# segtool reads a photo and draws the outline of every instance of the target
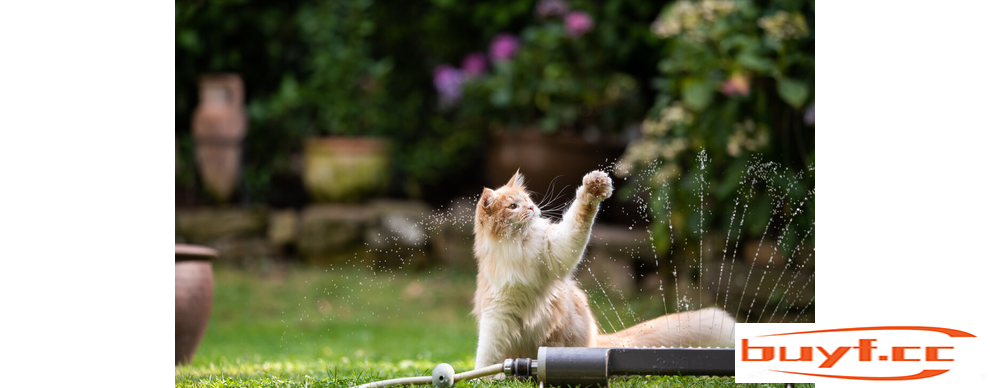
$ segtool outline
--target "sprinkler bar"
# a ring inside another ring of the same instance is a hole
[[[594,386],[607,387],[609,377],[614,376],[645,375],[694,375],[727,376],[734,375],[735,355],[734,349],[728,348],[566,348],[540,347],[538,353],[538,363],[537,379],[548,386]]]
[[[503,373],[508,377],[524,379],[535,377],[541,386],[592,386],[607,387],[610,376],[649,375],[691,375],[734,376],[735,350],[731,348],[593,348],[571,347],[539,347],[537,361],[527,358],[507,359],[502,363],[471,371],[455,374],[449,364],[440,364],[434,369],[432,377],[415,377],[394,379],[365,384],[354,388],[373,388],[397,385],[433,384],[437,388],[450,388],[459,381]]]

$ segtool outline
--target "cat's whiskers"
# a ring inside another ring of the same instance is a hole
[[[564,203],[556,206],[552,208],[546,209],[541,209],[541,214],[547,216],[552,216],[558,219],[562,218],[562,214],[568,207],[571,203]]]
[[[557,175],[551,182],[548,187],[548,194],[543,196],[540,202],[537,206],[542,209],[545,205],[549,205],[552,204],[564,195],[565,195],[565,190],[571,186],[566,186],[554,195],[555,184],[556,180],[563,175]]]
[[[561,176],[559,175],[553,179],[548,186],[547,194],[542,193],[533,191],[532,194],[538,194],[542,196],[542,200],[537,204],[538,207],[542,207],[546,201],[553,193],[554,188],[556,179],[557,179]]]

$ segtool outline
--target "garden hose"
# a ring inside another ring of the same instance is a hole
[[[428,376],[416,377],[400,378],[369,383],[351,388],[373,388],[390,386],[413,385],[420,385],[431,384],[438,388],[443,388],[452,387],[455,382],[493,375],[503,372],[503,364],[496,364],[483,368],[465,372],[454,374],[454,369],[449,364],[441,363],[434,368],[432,377]],[[507,363],[512,360],[506,360]]]

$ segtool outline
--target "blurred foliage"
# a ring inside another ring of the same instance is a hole
[[[259,120],[257,105],[275,94],[286,76],[301,77],[301,63],[308,54],[308,49],[302,42],[300,29],[296,24],[284,22],[293,18],[302,2],[298,1],[275,2],[255,5],[242,1],[218,1],[214,2],[176,2],[176,63],[175,67],[176,99],[176,143],[184,145],[177,156],[182,162],[178,176],[196,176],[191,134],[192,113],[198,101],[198,78],[203,74],[215,72],[236,72],[245,80],[249,116],[248,135],[245,141],[243,179],[249,200],[267,200],[279,194],[271,189],[273,176],[291,176],[292,165],[289,153],[299,148],[301,131],[288,130],[278,122]],[[188,179],[182,181],[176,180],[177,189],[191,190]]]
[[[655,104],[642,125],[642,138],[629,145],[619,171],[646,170],[653,194],[648,204],[652,219],[661,221],[651,223],[658,251],[668,253],[673,237],[697,239],[703,231],[716,229],[728,231],[737,213],[757,218],[745,221],[744,237],[757,238],[767,233],[779,239],[778,244],[787,254],[800,237],[798,232],[813,229],[814,153],[813,108],[814,92],[814,2],[793,0],[743,1],[711,0],[694,1],[680,0],[665,7],[650,29],[663,40],[663,59],[658,62],[659,77],[652,82],[658,91]]]
[[[254,101],[250,106],[253,120],[278,122],[287,131],[299,132],[297,136],[330,135],[384,135],[387,128],[396,124],[389,122],[395,101],[388,101],[386,91],[392,65],[388,58],[378,59],[372,57],[370,36],[376,29],[375,22],[369,16],[371,0],[309,3],[301,5],[291,21],[299,30],[302,45],[308,48],[308,53],[300,61],[299,74],[284,74],[277,91],[267,99]]]
[[[814,90],[814,16],[812,2],[780,0],[746,1],[655,2],[643,0],[571,1],[567,7],[587,13],[594,25],[579,37],[569,34],[565,18],[539,15],[536,0],[503,0],[472,4],[448,0],[417,2],[354,0],[327,2],[226,0],[176,3],[176,186],[187,189],[196,183],[190,125],[198,94],[197,77],[210,72],[236,72],[245,80],[249,118],[241,191],[243,201],[287,205],[303,203],[298,159],[304,137],[318,135],[371,135],[387,137],[396,147],[391,195],[423,197],[439,203],[477,188],[489,128],[539,124],[544,130],[592,128],[606,132],[622,130],[627,123],[643,119],[641,139],[631,144],[624,160],[628,168],[659,159],[672,180],[653,182],[654,188],[670,190],[681,198],[672,206],[652,206],[660,219],[690,218],[686,203],[694,203],[692,190],[703,179],[715,216],[705,218],[707,223],[721,223],[753,155],[799,172],[814,162],[813,112]],[[464,98],[455,110],[443,106],[434,85],[434,69],[445,63],[461,64],[467,54],[486,50],[499,34],[518,34],[520,47],[513,61],[488,66],[489,76],[465,83]],[[697,169],[702,149],[708,169]]]
[[[631,2],[610,2],[606,4],[544,0],[537,3],[522,30],[506,30],[493,37],[487,51],[486,72],[473,75],[466,57],[459,72],[464,79],[463,97],[454,102],[460,120],[478,121],[481,126],[492,128],[537,126],[545,132],[568,130],[617,133],[640,118],[644,114],[640,81],[628,72],[636,70],[637,55],[655,50],[649,46],[657,41],[647,35],[645,24],[628,23],[638,13],[649,12],[649,7]],[[507,40],[510,46],[519,45],[504,58],[499,46]],[[475,47],[476,52],[485,51],[484,47]]]
[[[176,124],[177,150],[177,188],[188,190],[195,174],[190,135],[191,114],[198,101],[198,76],[214,72],[238,72],[245,81],[249,120],[243,164],[242,201],[289,205],[306,200],[290,189],[300,185],[298,157],[304,137],[316,135],[374,135],[389,138],[394,145],[395,175],[391,194],[397,196],[421,196],[440,201],[459,195],[458,188],[477,186],[490,115],[472,119],[442,111],[432,83],[432,70],[442,63],[459,61],[467,53],[483,48],[496,34],[523,30],[533,22],[535,0],[501,0],[476,4],[446,0],[420,2],[351,0],[328,2],[223,0],[218,2],[176,2]],[[655,73],[653,66],[661,55],[647,27],[662,5],[643,0],[623,0],[601,4],[589,1],[572,3],[594,17],[594,30],[587,36],[595,48],[589,57],[603,68],[629,75],[639,85],[645,85]],[[651,98],[640,87],[637,98],[649,104]]]

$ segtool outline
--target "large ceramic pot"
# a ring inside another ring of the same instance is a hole
[[[200,81],[200,101],[193,114],[192,132],[195,143],[195,152],[197,165],[203,183],[209,192],[219,201],[227,201],[234,194],[240,174],[241,143],[247,132],[247,115],[244,106],[244,84],[237,74],[212,74],[203,76]]]
[[[367,137],[356,138],[344,137],[307,138],[305,149],[303,178],[304,184],[311,197],[318,202],[362,202],[383,193],[388,184],[389,174],[390,153],[388,143],[382,139]]]
[[[493,134],[492,141],[487,153],[486,184],[493,188],[503,186],[518,169],[525,177],[527,189],[541,193],[545,193],[553,180],[557,178],[555,191],[568,184],[576,189],[585,173],[602,168],[620,158],[624,150],[624,145],[607,141],[588,141],[578,135],[554,134],[543,133],[533,127],[519,130],[502,130]]]
[[[218,252],[210,248],[192,245],[176,244],[175,249],[175,359],[176,365],[189,363],[192,359],[205,332],[212,308],[213,296],[213,289],[212,260],[218,256]]]
[[[518,169],[525,177],[525,187],[538,194],[533,198],[539,202],[547,195],[563,193],[558,199],[543,204],[543,208],[547,209],[562,205],[573,198],[573,194],[585,174],[596,169],[606,169],[621,157],[626,146],[618,141],[600,140],[590,141],[577,134],[544,133],[535,128],[527,128],[519,130],[502,130],[494,133],[486,155],[485,184],[492,189],[504,185]],[[632,203],[622,202],[616,197],[600,212],[601,220],[608,222],[631,222],[630,215],[636,214]],[[623,181],[615,180],[616,188],[623,186]]]

